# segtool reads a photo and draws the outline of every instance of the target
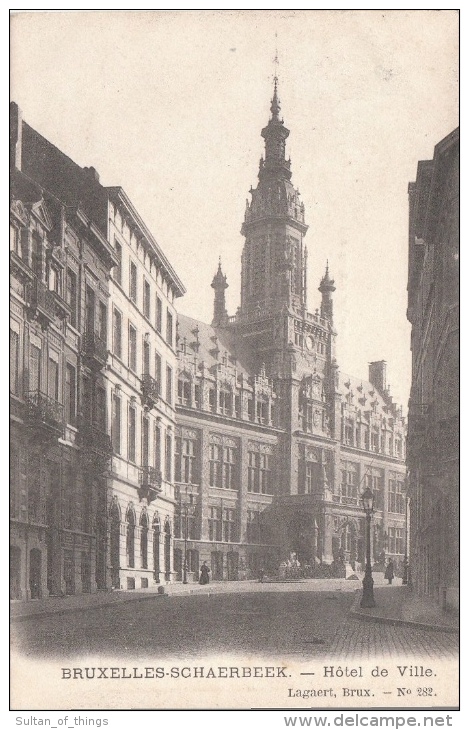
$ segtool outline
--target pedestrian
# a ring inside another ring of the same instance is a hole
[[[388,582],[391,586],[394,576],[394,566],[393,562],[391,558],[389,558],[387,567],[386,568],[384,576],[388,581]]]
[[[209,583],[209,574],[210,570],[208,566],[207,565],[206,561],[204,561],[201,567],[200,571],[200,575],[199,584],[204,585]]]

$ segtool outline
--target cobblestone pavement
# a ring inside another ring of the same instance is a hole
[[[458,649],[458,636],[407,626],[364,622],[349,614],[356,595],[351,589],[306,591],[304,584],[292,584],[282,590],[276,585],[263,584],[254,590],[231,593],[213,591],[209,593],[196,592],[192,595],[174,593],[170,598],[155,597],[140,601],[101,605],[98,610],[32,617],[28,620],[14,623],[12,629],[12,648],[31,657],[130,656],[135,660],[169,657],[188,660],[198,660],[204,656],[217,654],[244,655],[249,654],[260,657],[291,657],[300,660],[330,658],[345,660],[350,657],[374,658],[378,656],[396,656],[436,658],[456,657]]]

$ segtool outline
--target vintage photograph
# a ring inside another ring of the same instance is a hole
[[[457,10],[286,10],[116,11],[11,12],[10,195],[10,568],[11,706],[13,710],[459,708],[459,15]]]

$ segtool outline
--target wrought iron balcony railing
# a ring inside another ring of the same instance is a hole
[[[25,395],[27,407],[27,414],[30,425],[36,428],[46,428],[54,432],[59,436],[63,433],[64,419],[64,406],[49,396],[39,391],[28,391]]]
[[[141,378],[142,403],[150,409],[154,407],[158,400],[159,396],[159,385],[156,379],[148,374],[144,373]]]
[[[46,285],[36,277],[28,286],[28,290],[27,297],[29,306],[32,311],[47,321],[53,321],[56,311],[56,305],[54,293],[48,289]]]
[[[150,466],[141,466],[139,473],[139,498],[144,499],[146,498],[149,503],[155,499],[162,490],[162,475],[160,471]]]
[[[83,336],[83,352],[89,363],[93,367],[99,369],[103,368],[106,363],[108,351],[106,341],[101,338],[95,331],[86,331]]]

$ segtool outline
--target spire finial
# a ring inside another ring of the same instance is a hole
[[[280,106],[280,101],[278,98],[278,71],[279,61],[278,54],[277,35],[277,31],[275,34],[276,43],[275,56],[273,60],[274,66],[274,92],[271,105],[272,118],[276,120],[280,119],[279,118]]]

